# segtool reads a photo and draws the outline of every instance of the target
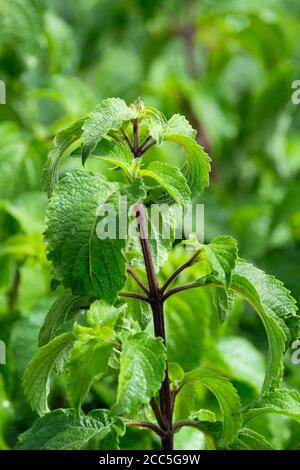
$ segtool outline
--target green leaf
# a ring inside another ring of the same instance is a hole
[[[290,295],[289,291],[284,288],[283,284],[272,276],[266,274],[262,271],[248,263],[240,260],[236,265],[232,280],[231,288],[240,294],[252,305],[259,315],[263,323],[267,333],[269,344],[269,350],[263,391],[267,390],[270,386],[277,387],[282,377],[283,371],[283,359],[289,332],[284,320],[296,316],[297,310],[294,299]]]
[[[219,339],[217,347],[226,363],[229,369],[231,378],[233,378],[248,384],[255,388],[256,392],[259,393],[262,387],[264,379],[266,366],[265,363],[265,359],[263,353],[257,350],[251,342],[245,338],[238,336],[228,336]]]
[[[233,272],[230,290],[239,294],[247,300],[257,312],[265,328],[268,337],[269,349],[267,361],[266,374],[263,387],[263,391],[268,390],[271,386],[277,387],[282,379],[283,369],[283,360],[287,342],[290,338],[289,323],[294,319],[292,326],[294,331],[295,325],[295,321],[299,322],[295,301],[291,296],[289,291],[285,288],[281,282],[250,264],[242,260],[238,260]],[[212,275],[198,279],[199,286],[206,286],[210,285],[217,288],[226,288],[219,279]]]
[[[240,432],[236,440],[232,445],[231,448],[237,450],[274,450],[272,444],[265,439],[261,434],[259,434],[252,429],[244,428]]]
[[[184,116],[179,114],[174,114],[169,120],[167,125],[166,132],[166,137],[170,136],[171,135],[181,135],[195,139],[196,135],[196,130],[192,128],[190,124]]]
[[[210,410],[206,409],[201,409],[196,412],[193,412],[191,415],[191,419],[193,420],[210,422],[214,423],[218,421],[217,420],[215,413]]]
[[[120,360],[120,372],[118,382],[118,386],[117,401],[113,411],[117,414],[127,413],[136,410],[138,406],[148,404],[150,400],[158,391],[164,378],[164,374],[166,355],[164,346],[161,338],[156,338],[144,332],[140,332],[128,337],[123,344]]]
[[[99,158],[108,162],[123,169],[126,174],[130,176],[130,168],[134,161],[134,158],[129,148],[127,143],[123,142],[116,142],[112,140],[110,141],[103,139],[99,147],[95,153],[97,154],[96,157],[98,157],[99,152]]]
[[[246,410],[244,417],[244,423],[263,414],[273,413],[285,415],[299,423],[300,423],[300,394],[297,390],[279,389],[273,389],[264,394],[254,402],[254,406],[250,409]]]
[[[125,431],[125,427],[123,421],[119,418],[113,415],[107,410],[95,410],[91,412],[86,416],[82,414],[78,417],[74,410],[66,409],[58,409],[37,420],[29,430],[19,436],[19,441],[16,447],[19,450],[115,450],[119,448],[119,436],[123,435]]]
[[[147,327],[150,322],[152,318],[152,312],[151,307],[149,303],[143,302],[133,298],[126,298],[126,302],[128,307],[128,312],[132,317],[133,319],[137,321],[143,331]],[[134,292],[144,294],[144,292],[138,285],[131,275],[129,275],[124,289],[126,291]],[[134,266],[133,270],[138,276],[147,287],[147,276],[144,267],[140,266]]]
[[[119,191],[118,183],[109,183],[103,176],[93,174],[84,170],[77,170],[67,176],[60,181],[54,194],[50,201],[47,212],[47,228],[45,234],[45,239],[47,246],[48,257],[53,263],[55,270],[55,278],[63,282],[64,286],[71,289],[74,295],[85,295],[103,299],[112,304],[115,300],[119,291],[123,286],[126,280],[125,267],[125,258],[122,251],[125,246],[125,239],[106,237],[108,238],[100,240],[97,235],[96,230],[98,222],[102,219],[96,215],[97,210],[104,204],[109,202],[110,206],[115,208],[118,215]],[[115,226],[118,227],[118,219]]]
[[[89,324],[93,327],[100,326],[114,327],[114,326],[118,319],[120,315],[126,308],[126,303],[118,307],[115,307],[102,300],[96,300],[90,307],[87,313],[87,320]]]
[[[179,134],[168,134],[165,138],[165,140],[174,142],[180,145],[184,148],[186,155],[186,161],[183,172],[187,180],[192,196],[201,195],[205,187],[209,185],[210,158],[198,143],[190,137]]]
[[[55,338],[46,345],[39,349],[26,368],[23,379],[24,392],[27,399],[30,403],[33,409],[37,411],[40,415],[47,413],[49,410],[47,400],[50,389],[50,381],[52,372],[56,361],[59,361],[65,350],[74,340],[73,333],[67,332]]]
[[[68,371],[67,378],[67,382],[68,398],[71,406],[76,408],[78,410],[83,402],[95,379],[99,379],[107,374],[108,367],[108,363],[113,347],[111,344],[106,344],[94,338],[87,341],[77,341],[70,352],[66,366]]]
[[[175,114],[167,121],[164,115],[156,111],[156,114],[151,116],[146,119],[147,124],[149,133],[152,137],[157,143],[159,146],[163,141],[164,139],[170,135],[178,134],[193,138],[196,136],[196,132],[189,123],[185,117],[179,114]]]
[[[125,101],[119,98],[109,98],[102,101],[89,116],[83,126],[83,134],[82,134],[84,142],[82,152],[83,165],[86,160],[94,149],[97,143],[111,130],[117,130],[125,123],[138,117],[138,113],[126,105]]]
[[[240,429],[241,423],[241,417],[239,412],[241,404],[236,390],[226,377],[213,370],[204,368],[200,368],[186,374],[181,386],[182,387],[190,383],[198,383],[208,388],[215,396],[220,406],[223,416],[223,431],[221,439],[222,444],[225,446],[233,442]]]
[[[162,162],[156,161],[152,161],[146,170],[141,170],[140,175],[143,177],[147,176],[155,180],[172,196],[176,203],[180,204],[184,204],[190,201],[190,191],[186,180],[184,176],[178,168],[174,165]]]
[[[59,296],[51,307],[48,313],[45,318],[44,322],[40,330],[39,335],[39,346],[43,346],[56,336],[57,329],[64,323],[76,318],[76,315],[79,313],[80,309],[86,308],[90,305],[92,298],[90,297],[74,296],[70,290],[66,290]]]
[[[214,238],[208,245],[203,245],[203,249],[208,258],[213,270],[216,272],[221,279],[224,279],[226,285],[229,286],[231,281],[231,276],[233,268],[234,269],[238,251],[237,244],[236,240],[230,236],[224,235]]]
[[[55,137],[52,145],[49,151],[46,163],[43,170],[42,180],[43,188],[48,194],[50,196],[58,180],[58,175],[59,165],[62,158],[69,147],[81,137],[82,127],[85,121],[85,117],[75,122],[62,129],[57,133]]]
[[[172,387],[174,388],[175,386],[177,389],[184,377],[184,371],[182,367],[177,363],[173,362],[169,362],[168,365],[168,373],[170,382]]]

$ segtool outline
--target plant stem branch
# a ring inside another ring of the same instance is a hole
[[[177,269],[167,280],[161,289],[163,293],[169,286],[177,277],[182,271],[190,267],[194,263],[197,258],[199,254],[200,250],[196,250],[198,251],[186,262]]]
[[[152,139],[151,135],[148,135],[144,140],[140,146],[139,147],[139,152],[141,152],[146,144]]]
[[[152,398],[150,402],[153,412],[159,425],[162,429],[166,429],[166,424],[161,412],[160,408],[155,398]]]
[[[165,433],[160,427],[153,423],[147,421],[137,420],[131,420],[133,421],[128,421],[126,422],[126,426],[137,427],[146,428],[151,430],[157,434],[162,438],[165,436]]]
[[[146,286],[145,286],[141,280],[133,270],[129,267],[128,266],[127,271],[132,277],[141,288],[147,295],[147,296],[149,295],[149,291]]]
[[[132,153],[134,150],[134,149],[129,137],[126,132],[125,132],[123,128],[121,128],[121,131],[123,136],[129,147]]]
[[[193,288],[199,287],[199,284],[196,282],[192,282],[194,283],[185,284],[174,288],[169,290],[168,293],[167,291],[163,297],[163,299],[164,301],[172,295],[173,295],[179,292]]]
[[[206,434],[207,434],[207,430],[198,422],[190,420],[186,419],[188,420],[180,420],[173,424],[174,433],[175,432],[179,429],[183,427],[192,427],[197,429],[201,431]]]
[[[149,302],[149,298],[147,296],[137,293],[124,291],[120,291],[118,295],[122,297],[134,298],[140,300],[147,302]]]
[[[148,235],[147,222],[145,211],[145,207],[142,201],[136,205],[136,216],[137,216],[140,235],[140,241],[142,249],[146,270],[148,281],[150,293],[151,297],[155,297],[159,289],[154,267]]]
[[[139,155],[140,156],[141,156],[146,152],[153,146],[156,144],[156,140],[154,140],[151,142],[143,148]]]
[[[140,156],[139,153],[139,144],[138,140],[139,136],[139,123],[138,119],[134,119],[133,124],[133,149],[134,157],[137,158]]]

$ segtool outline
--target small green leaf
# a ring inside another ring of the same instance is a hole
[[[233,442],[240,429],[241,423],[241,417],[239,412],[241,405],[237,392],[228,379],[216,371],[204,368],[200,368],[186,374],[181,386],[182,387],[190,383],[199,383],[206,387],[216,396],[223,414],[223,431],[221,439],[222,444],[227,445]]]
[[[174,142],[182,146],[186,153],[186,161],[183,172],[189,185],[192,197],[194,196],[201,195],[205,187],[209,185],[210,158],[203,149],[193,138],[178,134],[168,134],[165,138],[165,140]]]
[[[156,110],[156,113],[147,118],[146,121],[148,128],[149,133],[152,137],[157,143],[159,146],[165,138],[171,135],[178,134],[185,136],[190,137],[194,139],[196,135],[196,130],[194,130],[185,117],[179,114],[175,114],[167,121],[164,115]]]
[[[101,342],[95,338],[87,341],[77,341],[70,352],[66,366],[68,371],[67,378],[67,388],[70,405],[78,410],[83,402],[95,379],[99,379],[107,374],[108,366],[108,362],[112,352],[113,347],[112,345]]]
[[[179,386],[184,377],[184,371],[182,367],[177,363],[173,362],[169,362],[168,365],[168,371],[169,379],[171,383],[172,386],[176,388]]]
[[[113,411],[117,414],[127,413],[136,410],[138,406],[148,404],[150,400],[158,391],[164,378],[164,374],[166,355],[164,346],[161,338],[156,338],[144,332],[140,332],[128,337],[123,344],[120,360],[120,372],[118,382],[118,386],[117,401]]]
[[[200,409],[200,410],[191,414],[190,418],[194,420],[201,421],[211,422],[213,423],[217,422],[217,419],[215,413],[210,410],[206,409]]]
[[[58,175],[59,165],[62,158],[67,149],[75,142],[80,138],[82,131],[82,126],[85,122],[85,118],[79,120],[60,130],[56,135],[53,143],[49,151],[46,163],[44,167],[43,172],[42,178],[43,188],[48,194],[50,196],[58,180]]]
[[[115,166],[122,168],[127,175],[130,175],[130,169],[133,162],[134,158],[127,144],[123,142],[118,142],[111,140],[111,141],[103,139],[98,150],[98,147],[95,156],[98,157],[99,152],[99,158],[108,162]]]
[[[126,298],[126,302],[128,307],[128,312],[132,317],[132,318],[138,322],[142,330],[146,328],[150,322],[152,318],[152,312],[151,307],[149,303],[143,302],[133,298]],[[144,292],[138,285],[131,275],[129,275],[125,286],[124,290],[137,293],[144,294]],[[146,273],[144,267],[135,265],[133,268],[133,270],[138,276],[146,287],[148,282]]]
[[[40,330],[39,335],[39,346],[43,346],[56,336],[56,332],[59,327],[64,323],[70,321],[68,320],[74,319],[81,309],[88,308],[92,300],[91,297],[74,296],[70,290],[66,290],[59,296],[51,307],[48,313],[45,318],[44,322]]]
[[[238,251],[237,244],[236,240],[232,236],[222,235],[224,236],[219,236],[214,239],[207,245],[203,245],[203,249],[208,258],[213,270],[217,273],[218,277],[225,280],[226,285],[229,286],[231,281],[231,276],[233,268],[234,269]]]
[[[33,409],[41,415],[47,413],[49,410],[47,400],[50,389],[50,381],[52,372],[55,366],[56,361],[59,361],[65,350],[74,340],[73,333],[67,332],[53,339],[46,345],[39,349],[26,368],[23,379],[23,385],[25,396],[30,403]]]
[[[125,433],[125,427],[123,422],[120,418],[113,415],[107,410],[95,410],[86,415],[82,414],[78,417],[74,410],[68,409],[58,409],[36,420],[29,430],[19,436],[19,441],[16,447],[19,450],[105,450],[114,450],[119,449],[119,437]]]
[[[82,160],[84,165],[86,160],[94,149],[97,143],[111,130],[117,130],[124,124],[129,121],[138,117],[138,113],[131,108],[128,107],[124,100],[117,98],[109,98],[102,101],[89,116],[82,128],[84,133],[82,135],[83,139]]]
[[[180,204],[184,204],[190,201],[190,191],[186,180],[184,176],[178,168],[174,165],[157,161],[155,161],[150,163],[146,170],[141,170],[140,175],[143,177],[147,176],[155,180],[172,196],[176,203]]]
[[[124,304],[119,307],[115,307],[109,304],[103,300],[96,300],[90,307],[87,313],[87,320],[89,324],[94,327],[99,326],[104,326],[113,327],[118,319],[120,315],[126,308],[126,304]]]
[[[244,423],[263,414],[273,413],[285,415],[299,423],[300,423],[300,394],[297,390],[279,389],[273,389],[262,395],[259,399],[254,402],[253,408],[247,409],[244,416]]]

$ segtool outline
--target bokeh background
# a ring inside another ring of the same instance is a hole
[[[36,350],[39,327],[56,294],[50,292],[50,268],[45,256],[42,236],[47,198],[41,191],[40,176],[50,143],[57,129],[87,113],[104,97],[119,96],[130,102],[139,96],[149,105],[156,106],[169,117],[176,112],[184,113],[198,132],[198,140],[214,159],[210,187],[198,201],[205,204],[205,236],[207,241],[220,234],[228,233],[238,238],[241,256],[249,259],[283,281],[299,302],[300,298],[300,107],[291,103],[292,82],[300,77],[300,4],[297,0],[65,0],[0,0],[0,79],[6,82],[6,105],[0,105],[0,338],[7,344],[7,364],[0,366],[0,450],[13,447],[18,434],[28,428],[36,417],[25,400],[20,383],[25,366]],[[263,377],[266,343],[265,335],[258,319],[250,309],[237,302],[228,320],[220,328],[208,326],[203,311],[199,313],[199,299],[194,291],[180,299],[180,305],[170,306],[168,323],[170,355],[188,368],[210,363],[231,377],[245,401],[257,394]],[[252,427],[267,437],[277,449],[294,449],[300,442],[300,425],[278,415],[257,418]],[[107,382],[94,386],[85,406],[109,406],[114,396],[114,384]],[[122,442],[123,448],[151,448],[157,446],[147,431],[131,431]],[[186,428],[176,436],[178,448],[201,448],[200,432]],[[286,358],[285,385],[300,389],[300,365],[292,364],[289,351]],[[57,378],[51,399],[52,407],[66,406],[63,378]],[[170,148],[162,147],[156,151],[159,158],[170,159]],[[79,164],[66,158],[61,174]],[[109,177],[110,171],[105,164],[103,169]]]

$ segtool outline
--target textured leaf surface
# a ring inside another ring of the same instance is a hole
[[[125,260],[122,250],[125,245],[125,240],[108,238],[101,240],[97,236],[96,227],[100,218],[95,215],[98,208],[108,202],[113,205],[112,195],[117,196],[119,187],[117,183],[108,183],[104,177],[94,175],[84,170],[77,170],[61,180],[49,204],[47,214],[47,229],[45,233],[45,240],[47,244],[48,257],[53,263],[55,270],[55,278],[62,281],[65,287],[71,289],[74,295],[87,295],[103,299],[112,304],[126,280],[125,269]],[[118,205],[118,196],[115,202]]]
[[[190,201],[190,191],[186,180],[184,176],[178,168],[174,165],[157,161],[155,161],[150,163],[150,164],[145,170],[141,170],[141,177],[147,176],[155,180],[172,196],[176,203],[183,204]]]
[[[239,412],[241,404],[236,390],[227,378],[215,371],[205,368],[200,368],[186,374],[181,386],[190,383],[200,383],[211,391],[215,396],[219,403],[223,416],[223,432],[221,440],[224,445],[232,443],[240,429],[241,421],[241,417]]]
[[[94,380],[99,379],[105,375],[106,375],[108,368],[108,361],[112,351],[112,345],[103,343],[95,338],[87,341],[77,341],[70,352],[66,367],[68,371],[67,379],[68,397],[71,406],[79,409],[85,398]]]
[[[258,313],[265,328],[268,337],[269,349],[267,361],[266,374],[263,387],[264,392],[272,386],[277,387],[282,379],[283,369],[283,359],[288,339],[290,339],[290,332],[288,326],[288,322],[294,318],[293,328],[295,327],[294,322],[298,323],[297,308],[294,300],[288,291],[281,282],[250,264],[240,259],[236,264],[232,277],[230,289],[234,292],[239,294],[247,300]],[[210,285],[219,288],[225,288],[221,280],[213,276],[208,276],[198,279],[199,286],[204,285]]]
[[[74,340],[73,334],[68,332],[61,335],[55,338],[46,345],[39,349],[26,368],[23,379],[24,392],[27,399],[30,403],[33,409],[37,411],[40,415],[47,413],[49,410],[47,400],[49,394],[51,374],[54,368],[56,362],[64,352],[65,348],[69,346]]]
[[[224,235],[223,236],[219,236],[214,239],[207,245],[203,245],[203,249],[205,252],[213,269],[213,270],[217,272],[219,277],[225,280],[227,285],[229,285],[231,281],[231,274],[236,262],[238,249],[236,240],[232,237]]]
[[[44,167],[43,172],[42,178],[43,188],[48,194],[50,196],[58,180],[58,175],[59,165],[62,158],[67,149],[75,142],[80,138],[82,132],[81,128],[85,120],[84,118],[79,120],[60,130],[56,135],[53,143],[49,151],[46,163]]]
[[[300,423],[300,394],[297,390],[279,389],[273,389],[263,395],[254,403],[254,407],[246,411],[244,418],[245,423],[254,418],[263,414],[273,413],[280,414],[287,416]]]
[[[258,313],[265,327],[267,333],[269,344],[269,350],[267,362],[267,370],[263,390],[267,390],[270,386],[277,387],[282,377],[283,369],[283,358],[286,346],[287,336],[290,334],[284,320],[297,315],[297,310],[295,301],[290,295],[289,291],[285,288],[281,282],[248,263],[243,261],[239,261],[236,266],[231,285],[232,289],[244,296],[255,309]]]
[[[170,135],[179,134],[183,135],[188,137],[195,138],[196,132],[189,123],[185,117],[179,114],[175,114],[167,121],[165,117],[159,113],[157,115],[151,116],[147,123],[149,132],[153,139],[155,139],[159,146],[165,138]]]
[[[120,414],[133,411],[140,405],[149,403],[150,399],[159,389],[164,377],[165,358],[166,358],[165,350],[161,338],[155,338],[144,332],[141,332],[127,338],[123,346],[120,359],[120,371],[118,385],[117,403],[114,408],[115,413]]]
[[[124,434],[125,428],[121,419],[113,415],[107,410],[95,410],[91,412],[86,416],[82,414],[79,418],[74,410],[66,409],[58,409],[38,419],[29,430],[19,436],[19,441],[16,448],[20,450],[111,450],[118,449],[119,436]]]
[[[132,109],[128,107],[124,100],[117,98],[109,98],[102,101],[89,116],[83,127],[83,134],[82,134],[84,142],[82,154],[84,162],[87,159],[91,152],[99,141],[111,130],[117,130],[125,123],[130,120],[138,117],[138,113]]]
[[[91,297],[74,296],[70,290],[66,290],[59,296],[51,307],[46,317],[39,333],[39,346],[43,346],[56,336],[56,331],[59,326],[68,321],[75,318],[81,308],[87,308],[91,301]]]
[[[183,172],[188,182],[191,191],[191,195],[194,196],[201,195],[205,187],[209,185],[210,158],[199,144],[192,138],[184,135],[176,134],[169,134],[164,138],[166,140],[174,142],[182,146],[186,154],[186,161]]]

